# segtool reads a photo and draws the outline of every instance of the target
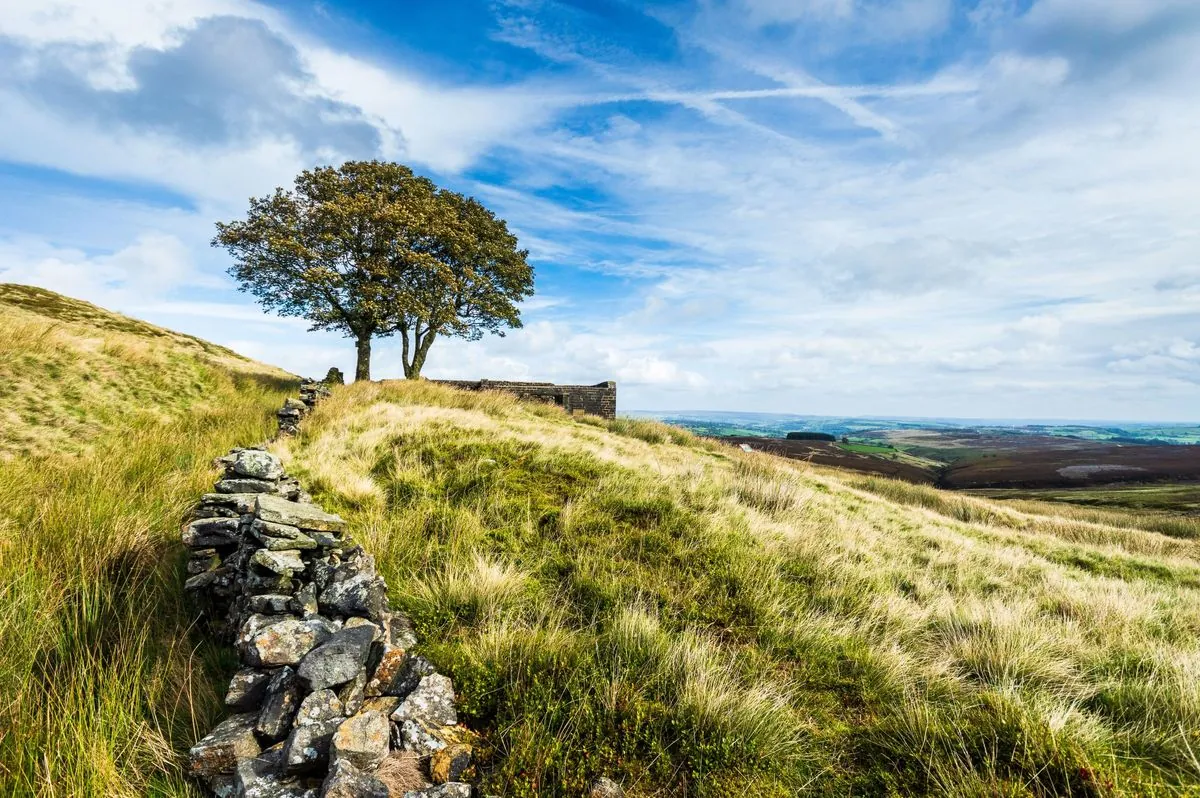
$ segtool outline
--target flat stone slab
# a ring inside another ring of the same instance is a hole
[[[403,724],[405,720],[414,720],[431,727],[450,726],[457,723],[457,716],[454,704],[455,696],[451,679],[444,675],[436,673],[423,677],[416,689],[409,694],[391,716],[392,721]]]
[[[320,509],[316,505],[289,501],[281,497],[260,493],[257,497],[255,512],[259,519],[270,523],[288,525],[304,530],[339,532],[345,528],[345,521],[337,515],[327,513]]]
[[[284,470],[280,461],[276,456],[266,451],[260,450],[247,449],[236,453],[229,464],[231,471],[240,476],[264,480],[279,480],[284,474]]]
[[[262,750],[254,734],[254,727],[258,713],[245,713],[231,716],[223,721],[189,750],[189,768],[192,775],[208,777],[234,773],[240,759],[257,757]]]

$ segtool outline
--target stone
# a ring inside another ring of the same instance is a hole
[[[317,615],[319,608],[317,597],[317,587],[311,583],[304,583],[292,597],[290,607],[291,611],[306,618]]]
[[[294,587],[294,581],[290,575],[255,570],[245,574],[241,581],[243,591],[248,595],[275,594],[291,593]]]
[[[406,750],[412,751],[423,757],[429,756],[446,747],[448,743],[443,739],[442,728],[434,727],[416,720],[409,719],[402,722],[398,726],[401,745]]]
[[[296,527],[302,530],[310,530],[340,532],[345,528],[345,521],[338,516],[324,512],[314,505],[288,501],[280,497],[265,495],[259,495],[256,502],[255,513],[259,520]]]
[[[182,533],[183,544],[190,548],[198,549],[222,546],[236,545],[242,539],[238,520],[231,518],[207,518],[193,521],[185,526]]]
[[[227,706],[241,713],[259,708],[272,678],[272,673],[249,668],[242,668],[233,675],[224,701]]]
[[[297,527],[264,521],[256,518],[251,525],[251,533],[270,550],[300,550],[317,548],[318,544],[313,538],[300,531]]]
[[[390,696],[383,696],[379,697],[365,698],[360,711],[378,711],[389,717],[398,707],[401,701],[401,698]]]
[[[315,791],[306,787],[299,779],[286,777],[283,770],[282,749],[281,744],[255,758],[240,761],[237,768],[236,779],[236,788],[233,798],[309,798],[316,795]]]
[[[276,672],[266,690],[266,695],[254,729],[264,738],[272,742],[277,742],[285,737],[292,725],[301,704],[302,688],[294,670],[289,667],[283,667]]]
[[[275,481],[283,477],[284,470],[279,458],[268,452],[261,450],[247,449],[236,452],[228,467],[231,472],[240,476],[263,480]]]
[[[233,478],[220,480],[213,486],[218,493],[235,494],[247,493],[254,494],[267,494],[274,493],[277,489],[276,483],[271,481],[247,478]]]
[[[373,631],[372,642],[382,640],[383,629],[377,624],[364,617],[357,616],[353,616],[346,619],[343,627],[347,629],[365,627],[370,627]]]
[[[226,517],[237,518],[240,514],[234,510],[226,507],[214,506],[199,506],[193,512],[193,518],[198,519],[221,517]]]
[[[358,712],[361,708],[365,700],[366,671],[360,668],[353,679],[342,685],[338,690],[338,696],[342,703],[346,714],[351,715]]]
[[[253,613],[281,615],[292,613],[292,596],[287,594],[262,594],[249,597],[246,604]]]
[[[387,716],[379,712],[368,710],[351,716],[341,723],[331,740],[331,755],[335,761],[347,760],[357,768],[365,770],[375,770],[388,754],[390,726]]]
[[[189,749],[189,769],[192,775],[206,777],[222,774],[232,774],[235,770],[239,759],[257,757],[261,750],[254,733],[254,727],[257,717],[257,713],[243,713],[230,716],[217,725],[211,732]]]
[[[386,639],[395,647],[410,649],[416,645],[417,640],[414,627],[410,619],[404,613],[397,611],[385,612],[384,623]]]
[[[307,653],[297,671],[304,683],[312,690],[319,690],[348,682],[364,667],[377,627],[372,625],[341,629],[325,642]]]
[[[302,704],[284,751],[285,767],[288,773],[309,772],[327,763],[332,737],[342,720],[341,707],[336,695],[331,690],[321,690],[309,695]]]
[[[264,666],[293,665],[298,663],[313,649],[325,642],[333,635],[333,626],[320,617],[304,620],[287,618],[271,624],[254,634],[245,648],[245,654],[250,664]]]
[[[589,798],[623,798],[625,793],[622,787],[610,778],[606,777],[600,777],[592,783],[589,793]]]
[[[390,661],[385,649],[385,653],[368,684],[367,695],[373,695],[372,687],[378,691],[377,695],[396,696],[404,699],[417,688],[423,678],[435,673],[433,665],[426,659],[418,655],[409,656],[400,651],[398,663],[394,655]]]
[[[407,720],[416,720],[428,726],[449,726],[457,723],[457,716],[454,704],[454,692],[451,678],[436,673],[422,677],[418,685],[403,701],[390,718],[400,724]]]
[[[274,551],[267,549],[258,549],[251,558],[252,563],[264,569],[280,575],[290,576],[304,571],[306,566],[297,551],[290,550],[284,551]]]
[[[248,493],[244,494],[211,493],[202,495],[200,506],[217,506],[231,509],[236,512],[239,516],[254,513],[257,494]]]
[[[320,793],[321,798],[389,798],[389,791],[387,786],[374,776],[364,772],[346,760],[336,760],[331,768]]]
[[[436,784],[460,781],[463,775],[471,766],[473,751],[470,745],[455,742],[432,754],[429,765],[430,778]]]
[[[323,549],[338,551],[343,549],[350,544],[335,534],[330,532],[315,530],[309,530],[308,534],[317,546]]]
[[[470,785],[459,782],[449,782],[418,791],[412,791],[406,792],[404,798],[471,798],[472,792]]]
[[[319,603],[326,610],[343,615],[364,615],[374,620],[381,620],[383,612],[386,607],[386,587],[382,580],[372,571],[364,571],[344,580],[338,581],[336,572],[332,581],[320,592]]]
[[[221,562],[221,558],[215,549],[209,548],[197,549],[192,552],[186,566],[186,572],[191,575],[200,574],[214,570],[220,566]]]

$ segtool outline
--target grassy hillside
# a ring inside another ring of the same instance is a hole
[[[83,449],[109,429],[144,419],[160,421],[179,417],[190,408],[215,406],[213,394],[228,378],[270,386],[294,379],[282,370],[248,360],[223,347],[126,317],[40,288],[0,283],[0,459]]]
[[[280,452],[328,504],[345,513],[377,556],[397,602],[414,617],[427,655],[456,679],[466,720],[484,733],[483,790],[503,796],[580,796],[592,778],[605,773],[624,782],[632,796],[946,795],[1200,795],[1200,567],[1197,542],[1048,505],[1027,510],[883,479],[854,476],[720,446],[653,423],[566,417],[558,409],[426,384],[374,384],[341,389],[308,420],[302,437],[279,445]]]
[[[263,441],[273,430],[273,412],[296,383],[285,372],[235,356],[232,352],[38,289],[0,285],[0,796],[199,796],[181,776],[179,754],[218,716],[227,654],[191,638],[191,613],[184,603],[179,523],[198,495],[212,486],[211,459],[234,445]]]

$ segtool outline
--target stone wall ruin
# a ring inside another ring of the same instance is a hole
[[[610,419],[616,418],[616,382],[608,381],[592,385],[559,385],[551,383],[534,382],[501,381],[484,379],[476,381],[452,380],[431,380],[437,383],[471,391],[494,390],[510,393],[522,398],[545,402],[563,407],[568,413],[583,413]]]

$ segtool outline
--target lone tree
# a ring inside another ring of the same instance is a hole
[[[440,188],[399,163],[351,161],[339,167],[319,167],[299,174],[291,191],[280,188],[268,196],[251,200],[246,220],[218,224],[213,245],[227,249],[236,261],[228,272],[269,311],[310,320],[312,330],[338,330],[355,339],[357,350],[356,380],[370,380],[371,339],[400,334],[405,378],[418,378],[433,342],[440,337],[481,338],[487,331],[503,336],[505,329],[522,326],[517,302],[533,294],[533,270],[504,222],[474,199]]]

